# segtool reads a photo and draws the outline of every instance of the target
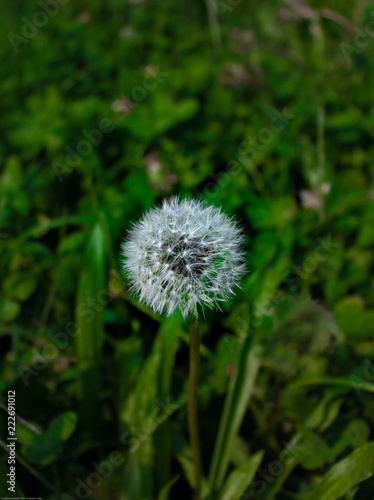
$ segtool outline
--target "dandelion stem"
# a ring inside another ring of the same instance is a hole
[[[195,474],[195,483],[194,500],[200,500],[202,470],[199,435],[198,420],[198,391],[200,368],[200,355],[199,351],[200,347],[200,340],[198,320],[194,317],[191,314],[188,319],[190,342],[190,355],[189,378],[188,403],[188,422],[190,438]]]

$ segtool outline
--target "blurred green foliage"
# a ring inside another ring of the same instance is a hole
[[[1,102],[0,239],[1,402],[6,406],[7,390],[16,389],[17,433],[17,494],[55,500],[90,498],[97,500],[189,498],[193,476],[187,429],[188,333],[180,317],[161,319],[129,297],[121,275],[120,242],[133,221],[165,195],[200,196],[239,218],[247,236],[249,273],[238,296],[222,314],[208,313],[201,324],[203,342],[200,393],[200,417],[206,500],[242,499],[367,500],[374,497],[373,460],[374,393],[373,328],[374,321],[373,262],[374,232],[373,146],[374,106],[371,93],[374,83],[373,9],[371,1],[326,0],[261,2],[225,0],[204,2],[135,0],[41,2],[15,0],[1,3]],[[0,494],[9,497],[4,480],[8,471],[5,450],[0,459]],[[0,436],[6,442],[6,413],[1,406]]]

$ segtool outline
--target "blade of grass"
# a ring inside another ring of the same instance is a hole
[[[104,309],[102,293],[106,291],[106,258],[104,233],[99,223],[94,228],[87,246],[85,265],[81,273],[79,280],[77,297],[76,314],[77,335],[75,337],[75,346],[78,359],[78,367],[80,372],[79,389],[80,409],[79,413],[81,434],[87,437],[91,434],[95,420],[97,405],[97,394],[99,389],[101,352],[105,334],[104,329]]]
[[[172,377],[175,357],[179,341],[178,331],[182,330],[182,320],[178,317],[165,319],[160,328],[162,362],[160,366],[158,385],[158,397],[163,401],[167,400],[171,392]],[[170,470],[172,451],[171,434],[170,423],[168,418],[160,427],[155,434],[155,447],[158,451],[158,458],[155,464],[155,480],[156,486],[159,491],[166,485],[170,478]],[[168,489],[164,490],[164,499],[168,500]]]
[[[314,430],[325,430],[328,425],[332,423],[332,419],[336,416],[336,405],[339,407],[343,400],[341,396],[346,393],[346,389],[337,387],[328,391],[320,402],[315,408],[313,412],[307,417],[303,424],[303,428]],[[295,449],[296,456],[292,454],[292,459],[285,462],[281,461],[284,466],[282,472],[268,488],[259,496],[259,500],[273,500],[279,492],[286,480],[298,463],[297,458],[297,445],[302,436],[302,432],[296,432],[288,443],[286,447],[281,451],[280,456],[281,457],[291,449]]]
[[[212,492],[219,490],[222,485],[230,460],[234,440],[239,430],[241,424],[251,396],[260,365],[260,349],[253,345],[253,334],[247,336],[241,350],[238,367],[234,369],[234,373],[230,381],[228,388],[213,455],[209,477],[209,482]]]
[[[373,476],[374,472],[374,441],[363,445],[355,450],[347,457],[332,466],[325,475],[322,480],[306,498],[308,500],[334,500],[340,498],[351,490],[355,486],[359,483]]]
[[[195,469],[191,449],[187,443],[183,441],[183,447],[175,456],[184,472],[184,476],[190,486],[193,491],[196,486],[195,473]],[[202,476],[201,494],[201,498],[205,500],[209,496],[210,490],[207,480]]]
[[[219,500],[240,500],[240,499],[254,476],[262,460],[264,452],[260,451],[254,455],[246,462],[234,470],[227,479],[220,493]]]
[[[61,226],[70,225],[79,225],[88,224],[94,222],[94,216],[89,215],[79,216],[69,215],[58,218],[49,220],[48,222],[42,224],[36,225],[25,231],[18,237],[18,244],[20,245],[27,241],[28,239],[40,236],[40,235],[45,233],[52,229],[60,228]]]
[[[128,398],[127,405],[123,416],[128,426],[126,442],[130,444],[130,448],[123,475],[127,478],[124,484],[124,493],[135,500],[141,500],[145,498],[152,498],[154,472],[155,474],[155,459],[154,434],[156,430],[160,430],[175,409],[174,405],[170,405],[170,394],[167,390],[170,384],[171,368],[162,366],[165,360],[164,351],[168,346],[175,350],[172,344],[178,341],[178,333],[171,328],[172,319],[166,328],[160,328],[152,349],[146,360],[131,394]],[[159,397],[160,381],[163,380],[164,399]],[[167,459],[170,451],[166,450],[162,458]],[[172,365],[171,358],[173,354],[169,353],[168,363]],[[156,461],[160,461],[159,455]],[[177,339],[169,338],[173,336]]]
[[[361,390],[369,392],[374,392],[374,384],[369,382],[361,381],[355,381],[352,375],[352,379],[333,377],[317,377],[311,377],[299,380],[289,385],[287,390],[291,392],[310,385],[330,385],[349,388],[357,390]]]
[[[212,41],[213,47],[215,51],[216,55],[219,54],[222,48],[221,31],[220,23],[218,17],[217,6],[215,0],[205,0],[209,25]]]
[[[177,476],[175,477],[167,483],[160,493],[158,497],[158,500],[168,500],[168,496],[170,491],[172,487],[178,480],[180,476]]]

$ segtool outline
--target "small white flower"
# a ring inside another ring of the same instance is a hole
[[[169,200],[164,200],[162,206],[149,210],[132,228],[127,239],[122,245],[122,252],[124,257],[123,266],[131,284],[131,291],[137,295],[140,301],[151,307],[155,312],[169,316],[179,309],[184,317],[190,314],[197,316],[199,307],[219,307],[219,302],[227,301],[234,288],[238,286],[246,268],[242,246],[244,238],[236,222],[223,213],[217,208],[196,200],[173,197]]]

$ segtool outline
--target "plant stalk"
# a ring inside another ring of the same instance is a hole
[[[202,467],[200,446],[198,420],[198,391],[200,368],[200,340],[198,320],[194,316],[189,316],[188,320],[189,332],[190,355],[189,370],[188,405],[188,424],[195,474],[195,483],[194,500],[199,500],[201,494],[202,472]]]

